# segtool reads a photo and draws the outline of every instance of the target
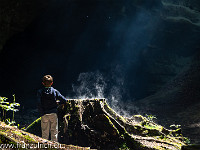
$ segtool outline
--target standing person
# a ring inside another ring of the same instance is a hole
[[[63,104],[66,103],[67,99],[63,96],[60,93],[60,92],[52,87],[51,87],[53,83],[53,77],[50,75],[45,75],[42,79],[42,83],[44,86],[42,89],[38,90],[37,96],[38,96],[39,103],[39,107],[38,107],[42,117],[41,116],[41,120],[42,138],[49,140],[49,131],[51,134],[51,140],[57,142],[58,140],[58,126],[57,107],[57,103],[58,101]]]

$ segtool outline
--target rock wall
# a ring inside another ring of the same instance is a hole
[[[199,80],[200,74],[200,54],[198,54],[194,57],[193,57],[191,65],[184,71],[181,72],[177,77],[167,84],[156,93],[137,102],[136,103],[137,106],[146,111],[146,113],[150,113],[156,115],[162,123],[164,125],[168,126],[172,124],[178,124],[182,125],[184,135],[190,138],[192,143],[200,143],[199,137],[200,133],[199,126],[200,122],[199,121],[199,113],[200,105],[199,101],[200,97],[199,93],[200,89],[200,78]]]
[[[200,4],[199,0],[162,0],[162,2],[165,2],[173,4],[185,6],[194,10],[200,11]]]
[[[0,0],[0,25],[1,23],[0,30],[0,51],[1,51],[4,45],[9,38],[16,34],[24,31],[28,26],[32,22],[37,18],[37,15],[41,14],[45,9],[48,5],[48,1],[46,0],[41,1],[39,0],[33,0],[29,1],[23,0]]]

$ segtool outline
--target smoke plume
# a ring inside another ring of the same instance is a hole
[[[115,68],[116,70],[112,72],[112,73],[109,77],[99,71],[81,73],[78,78],[77,83],[72,85],[73,90],[76,96],[76,98],[81,99],[103,98],[106,98],[108,103],[112,109],[113,109],[119,114],[125,116],[129,116],[134,112],[138,112],[137,108],[130,104],[133,99],[130,99],[124,100],[125,96],[127,99],[128,92],[127,92],[125,87],[124,86],[124,78],[122,74],[116,74],[116,71],[119,71],[119,66]]]

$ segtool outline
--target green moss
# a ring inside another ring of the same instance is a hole
[[[106,116],[109,122],[110,126],[114,127],[113,128],[113,130],[115,130],[119,136],[119,134],[120,134],[116,127],[115,126],[107,115]]]
[[[156,126],[148,125],[144,125],[145,128],[150,129],[157,129]]]
[[[17,135],[22,136],[22,133],[16,130],[17,131],[13,131],[11,132]]]
[[[109,113],[113,116],[115,116],[116,113],[113,109],[112,110],[106,102],[104,104],[104,109],[105,107],[106,111],[108,111],[108,113]]]
[[[27,143],[35,143],[35,140],[28,135],[24,135],[26,136],[22,136],[29,142]]]
[[[136,118],[140,118],[144,121],[147,121],[147,118],[141,115],[135,115],[132,117]]]
[[[17,144],[17,143],[10,139],[2,135],[0,135],[0,144],[6,144],[4,143],[12,145],[11,144],[14,146],[18,145]]]
[[[130,150],[130,148],[128,147],[126,142],[124,142],[120,145],[119,150]]]
[[[154,129],[155,129],[161,132],[162,131],[162,127],[157,125],[150,124],[147,124],[143,126],[147,129],[151,129],[149,130]]]
[[[19,141],[14,138],[9,136],[10,135],[5,132],[0,131],[1,142],[6,143],[19,143]],[[9,130],[8,131],[9,133]]]

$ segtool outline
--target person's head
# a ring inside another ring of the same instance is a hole
[[[51,86],[53,83],[53,77],[50,75],[45,75],[42,79],[42,84],[46,87],[51,87]]]

